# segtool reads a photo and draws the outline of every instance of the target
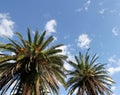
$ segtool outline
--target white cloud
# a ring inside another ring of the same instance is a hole
[[[67,55],[68,56],[68,60],[74,61],[74,57],[69,50],[70,46],[71,45],[65,45],[58,48],[61,49],[63,52],[60,54]],[[69,66],[69,64],[65,62],[64,67],[68,70],[72,70],[74,68],[72,68],[70,64]]]
[[[14,35],[13,30],[14,30],[14,26],[15,22],[11,20],[9,14],[4,14],[0,13],[0,36],[2,37],[6,36],[7,37],[12,37]]]
[[[91,0],[86,0],[88,1],[84,4],[84,8],[87,12],[88,10],[88,9],[91,3]]]
[[[111,12],[109,13],[117,13],[118,15],[119,11],[115,9],[113,9],[109,11]]]
[[[113,93],[112,95],[117,95]]]
[[[108,9],[104,8],[99,11],[99,12],[101,15],[105,13],[107,10]]]
[[[86,10],[84,11],[88,11],[89,7],[91,3],[91,0],[87,0],[83,5],[82,7],[75,10],[75,12],[80,12]]]
[[[65,45],[58,48],[62,50],[62,53],[60,54],[67,55],[68,55],[68,59],[71,60],[75,59],[74,58],[74,57],[69,50],[70,47],[71,49],[71,46],[69,45]]]
[[[115,56],[116,58],[116,55],[114,55],[112,56],[107,60],[111,63],[116,63]]]
[[[120,63],[120,59],[115,56],[117,55],[115,55],[111,56],[108,60],[111,64],[119,65]]]
[[[81,34],[78,39],[78,41],[77,45],[81,48],[89,48],[89,47],[91,40],[88,36],[87,34]]]
[[[83,8],[79,8],[75,10],[75,12],[79,12],[83,11]]]
[[[114,28],[113,26],[112,33],[116,36],[120,35],[120,27],[116,26]]]
[[[99,15],[100,13],[102,15],[106,13],[112,15],[118,15],[119,17],[119,10],[115,9],[103,8],[102,7],[99,11]]]
[[[45,30],[46,30],[48,34],[56,32],[56,28],[55,30],[56,24],[57,26],[56,20],[52,19],[53,20],[48,21],[45,26]]]
[[[71,36],[68,35],[63,37],[65,38],[63,39],[67,39]]]
[[[112,91],[116,89],[115,85],[114,87],[113,85],[111,88]]]
[[[120,72],[120,58],[117,58],[116,55],[113,55],[113,56],[108,59],[108,60],[110,63],[108,70],[111,75],[115,75],[113,74]]]
[[[57,37],[55,36],[53,36],[55,42],[56,40],[57,42]]]
[[[108,70],[111,75],[115,74],[116,73],[120,72],[120,67],[110,67]]]

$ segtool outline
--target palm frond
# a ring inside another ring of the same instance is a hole
[[[19,32],[15,32],[15,33],[21,41],[23,45],[22,47],[26,47],[27,46],[26,41],[26,39],[25,41],[23,37]]]
[[[46,33],[46,31],[44,31],[41,35],[40,37],[39,35],[38,45],[41,45],[43,43]]]
[[[45,49],[46,47],[47,45],[48,47],[48,43],[49,44],[54,40],[53,36],[51,36],[46,40],[45,40],[41,46],[41,50]]]
[[[38,30],[36,30],[34,38],[34,45],[37,45],[38,40],[39,36],[39,34]]]
[[[28,35],[28,41],[30,44],[31,46],[32,40],[30,32],[30,29],[28,27],[27,31]]]

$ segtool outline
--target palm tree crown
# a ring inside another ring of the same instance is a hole
[[[14,94],[19,95],[46,95],[49,93],[58,95],[59,83],[65,85],[65,81],[64,79],[66,76],[64,72],[65,70],[64,66],[63,65],[65,59],[66,61],[66,56],[59,53],[63,51],[57,47],[59,47],[63,44],[52,46],[50,48],[49,44],[53,41],[53,36],[51,36],[47,38],[45,37],[46,31],[44,32],[40,35],[38,31],[36,31],[34,36],[32,39],[29,28],[27,33],[28,38],[26,41],[20,33],[14,33],[18,36],[19,40],[20,41],[16,41],[9,38],[10,43],[5,44],[7,43],[0,44],[0,50],[6,52],[2,52],[4,53],[0,55],[0,91],[1,89],[0,95],[4,95],[9,89],[10,95]],[[12,56],[11,53],[14,53]]]
[[[72,67],[73,65],[74,70],[70,71],[69,76],[70,74],[70,78],[68,80],[67,84],[67,88],[69,88],[69,90],[68,94],[72,95],[72,94],[76,93],[76,95],[104,95],[108,94],[106,95],[111,95],[112,91],[110,89],[111,86],[114,82],[108,74],[107,70],[104,67],[105,64],[98,63],[95,61],[99,58],[95,56],[97,55],[94,55],[90,60],[90,55],[89,55],[87,50],[85,57],[80,51],[78,58],[76,55],[75,58],[76,62],[69,61],[69,63],[70,63]]]

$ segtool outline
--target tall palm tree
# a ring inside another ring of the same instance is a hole
[[[26,41],[21,34],[17,32],[15,33],[19,39],[19,42],[18,40],[16,41],[9,38],[10,43],[6,43],[0,44],[0,50],[3,51],[3,54],[0,54],[0,95],[5,95],[6,92],[9,91],[11,95],[15,94],[16,95],[46,95],[49,93],[58,95],[59,85],[60,84],[65,85],[65,81],[64,78],[66,77],[65,72],[64,74],[65,69],[63,65],[64,61],[67,57],[61,53],[63,51],[62,50],[58,48],[63,45],[61,44],[53,46],[49,46],[49,45],[53,40],[53,36],[47,37],[45,37],[46,31],[45,31],[40,35],[38,31],[36,31],[34,37],[31,37],[30,31],[29,28],[27,33],[28,38]],[[11,54],[12,52],[12,56]]]
[[[79,56],[75,56],[75,62],[69,61],[69,62],[74,69],[69,72],[69,78],[67,82],[67,86],[66,86],[69,90],[68,94],[71,95],[75,94],[76,92],[76,95],[111,95],[112,93],[111,89],[110,88],[112,84],[113,82],[114,84],[114,82],[110,76],[109,76],[107,71],[104,66],[106,65],[104,64],[98,63],[95,61],[99,58],[95,56],[97,55],[94,55],[91,59],[90,56],[87,51],[85,55],[81,54],[81,53],[80,51]]]

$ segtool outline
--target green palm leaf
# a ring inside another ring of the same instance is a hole
[[[28,32],[27,31],[28,35],[28,41],[30,44],[31,46],[32,41],[30,31],[29,27],[27,30]]]
[[[44,31],[41,35],[40,37],[39,35],[38,45],[41,45],[43,43],[45,35],[46,35],[46,31]]]

